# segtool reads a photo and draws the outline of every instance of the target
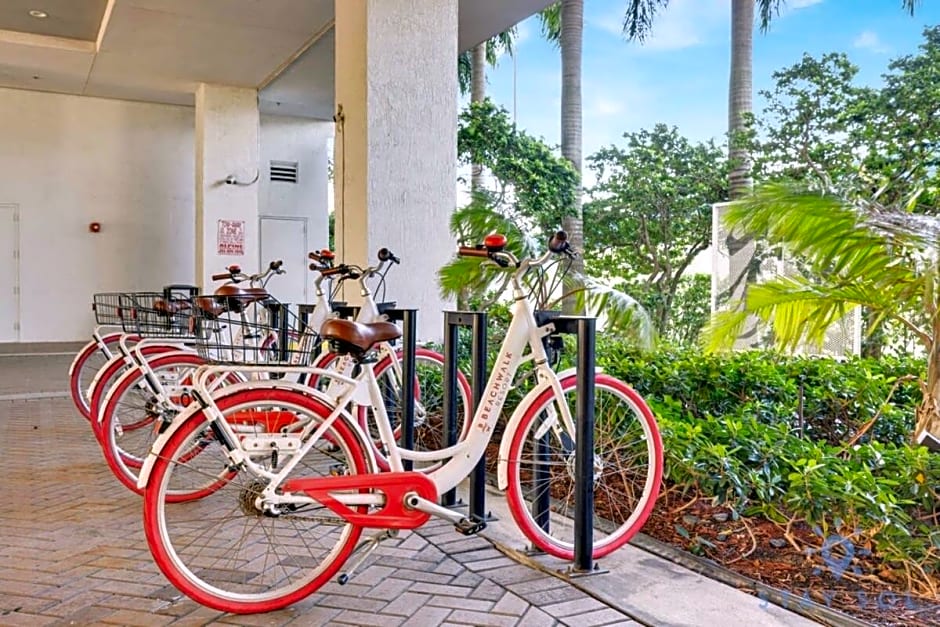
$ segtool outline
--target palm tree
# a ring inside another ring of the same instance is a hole
[[[889,319],[912,332],[927,353],[927,372],[922,381],[923,398],[917,410],[916,437],[928,432],[940,437],[940,256],[940,218],[908,213],[900,203],[897,207],[885,207],[872,200],[849,202],[837,196],[782,182],[763,186],[746,199],[731,204],[724,221],[752,237],[763,237],[770,245],[781,245],[805,264],[806,272],[780,276],[764,283],[749,286],[742,310],[716,313],[703,335],[710,350],[724,347],[737,338],[749,315],[755,315],[772,326],[777,347],[791,350],[803,344],[820,344],[828,328],[857,306],[867,308],[876,326]]]
[[[543,36],[560,46],[562,71],[561,115],[561,151],[563,156],[569,160],[580,177],[582,172],[582,95],[581,83],[584,0],[560,0],[540,13]],[[654,15],[659,8],[667,5],[669,0],[629,0],[623,23],[623,33],[630,40],[642,41],[649,33]],[[563,222],[563,227],[568,233],[573,246],[579,250],[584,250],[582,196],[579,188],[573,207]],[[579,258],[573,270],[576,275],[583,275],[583,261]]]
[[[729,180],[732,200],[740,198],[747,194],[752,184],[750,172],[750,154],[740,140],[740,133],[747,130],[748,121],[753,112],[752,100],[753,96],[752,76],[753,72],[753,30],[756,10],[759,15],[759,23],[762,33],[767,31],[773,18],[787,0],[732,0],[731,23],[731,53],[728,112],[729,154],[733,165]],[[903,9],[913,15],[916,6],[922,0],[901,0]]]

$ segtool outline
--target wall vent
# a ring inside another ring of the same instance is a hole
[[[276,161],[270,161],[270,180],[274,181],[292,183],[296,184],[298,181],[298,162]]]

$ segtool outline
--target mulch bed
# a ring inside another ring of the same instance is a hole
[[[789,530],[798,545],[818,548],[801,550],[787,540],[781,527],[760,516],[734,520],[728,507],[715,506],[707,499],[681,495],[673,490],[662,493],[653,512],[643,529],[644,533],[671,546],[709,559],[739,574],[791,594],[790,608],[796,610],[802,599],[808,599],[875,625],[928,627],[940,625],[940,600],[924,598],[908,592],[901,581],[892,581],[893,575],[866,551],[852,547],[852,555],[846,555],[840,547],[822,552],[823,538],[805,525],[795,525]]]

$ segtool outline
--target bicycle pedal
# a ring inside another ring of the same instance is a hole
[[[475,535],[487,527],[486,522],[481,520],[480,521],[464,518],[455,524],[455,529],[460,533],[466,536]]]

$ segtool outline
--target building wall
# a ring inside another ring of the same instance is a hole
[[[261,116],[261,175],[259,181],[259,212],[262,217],[260,228],[261,244],[260,261],[263,265],[276,258],[283,260],[287,274],[273,278],[268,289],[282,301],[292,303],[313,301],[312,273],[308,270],[307,251],[328,247],[328,229],[329,182],[328,177],[328,143],[333,133],[333,124],[301,118],[281,116]],[[270,180],[270,165],[272,161],[298,163],[297,183]]]
[[[89,337],[92,326],[91,295],[98,291],[149,290],[168,282],[192,283],[194,263],[193,178],[193,110],[189,108],[24,91],[0,89],[0,202],[19,205],[19,341],[70,341]],[[102,224],[99,234],[88,232],[92,221]]]
[[[194,146],[194,108],[16,90],[0,89],[0,205],[18,205],[19,287],[19,342],[70,341],[88,338],[94,322],[90,306],[92,293],[106,291],[153,290],[167,283],[191,283],[195,281]],[[262,118],[262,146],[263,166],[257,191],[262,215],[274,207],[280,215],[316,214],[323,225],[326,221],[326,139],[330,124]],[[302,154],[301,172],[323,174],[300,178],[305,184],[288,192],[267,184],[268,159],[291,159],[280,155],[302,153],[300,146],[307,140],[319,142],[312,151]],[[309,233],[325,232],[325,228],[311,216]],[[88,232],[92,221],[102,224],[99,234]]]

